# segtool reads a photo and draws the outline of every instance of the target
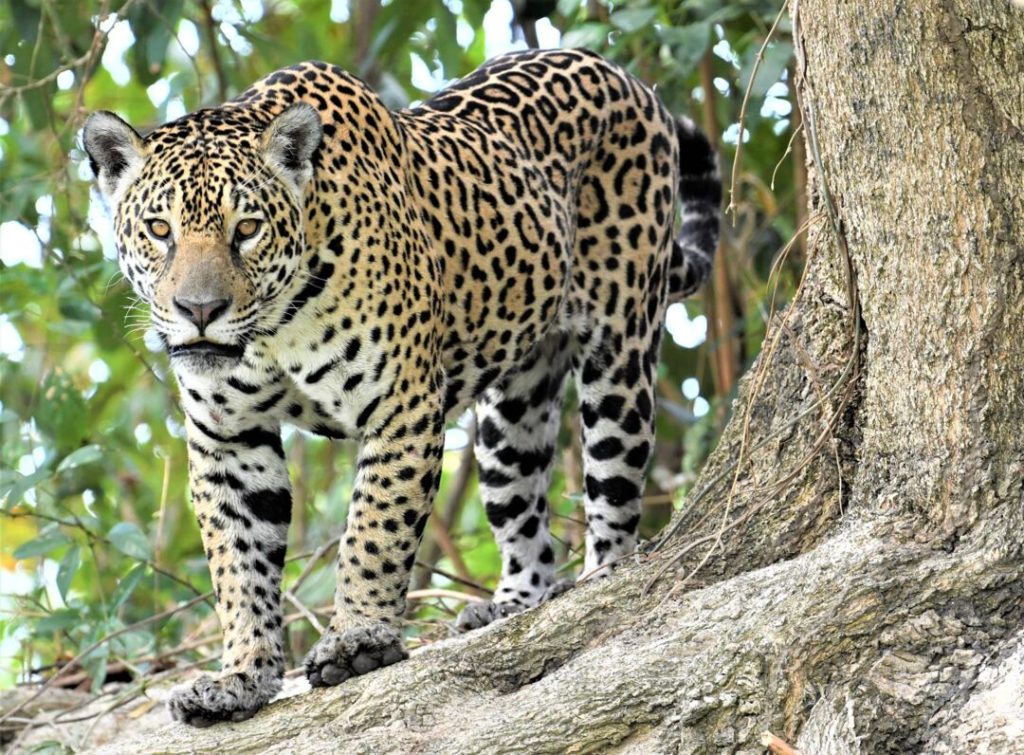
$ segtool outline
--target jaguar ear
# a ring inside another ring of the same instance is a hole
[[[83,144],[100,191],[111,204],[116,204],[117,198],[135,175],[145,159],[143,139],[130,125],[113,113],[106,111],[97,111],[89,116],[84,126]]]
[[[311,161],[312,155],[321,142],[323,134],[323,128],[319,113],[312,105],[299,101],[289,107],[275,118],[268,127],[263,138],[263,143],[266,159],[275,168],[292,184],[294,189],[300,194],[312,176],[313,171]]]

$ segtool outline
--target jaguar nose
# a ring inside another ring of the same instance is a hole
[[[205,328],[226,313],[232,302],[231,298],[221,298],[208,300],[200,302],[174,297],[173,301],[176,311],[197,327],[200,335],[204,335]]]

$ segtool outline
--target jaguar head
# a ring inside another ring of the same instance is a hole
[[[305,246],[303,198],[313,175],[313,156],[323,136],[319,113],[309,104],[296,103],[268,122],[249,110],[230,107],[200,111],[160,127],[143,137],[117,115],[103,111],[90,115],[82,136],[99,192],[113,217],[119,267],[139,297],[150,306],[152,323],[169,351],[175,368],[208,371],[233,367],[241,358],[248,344],[277,325],[290,287],[296,284]]]

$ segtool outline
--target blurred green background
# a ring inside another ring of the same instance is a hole
[[[276,68],[314,57],[336,63],[366,79],[393,108],[412,105],[500,52],[527,47],[581,46],[602,52],[654,86],[673,112],[691,115],[720,147],[727,202],[745,92],[749,89],[742,161],[712,283],[702,295],[669,311],[659,384],[658,446],[646,497],[643,535],[654,535],[679,505],[728,418],[737,378],[758,354],[769,311],[791,297],[804,262],[800,238],[770,276],[782,250],[803,224],[804,178],[792,89],[792,46],[784,17],[749,82],[754,63],[781,8],[762,0],[515,0],[127,0],[91,4],[52,0],[13,0],[0,6],[0,420],[0,688],[48,677],[65,665],[58,685],[98,690],[104,680],[127,682],[136,693],[144,677],[170,678],[197,664],[215,667],[220,635],[208,598],[210,582],[188,496],[182,420],[164,357],[146,336],[148,313],[137,307],[113,260],[108,220],[92,195],[78,135],[86,113],[95,109],[113,109],[141,130],[230,97]],[[408,630],[412,647],[444,636],[465,595],[482,595],[495,581],[501,565],[477,493],[471,454],[471,417],[449,430],[443,487],[419,557]],[[317,559],[296,558],[286,567],[288,630],[294,665],[329,618],[333,581],[332,539],[341,533],[354,473],[353,447],[290,432],[286,445],[296,491],[290,553],[298,557],[320,548]],[[578,427],[569,397],[551,496],[560,561],[577,568],[582,537]]]

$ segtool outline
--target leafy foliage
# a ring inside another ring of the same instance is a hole
[[[515,20],[510,2],[482,0],[333,0],[240,0],[105,1],[89,16],[67,0],[11,0],[0,10],[0,182],[0,276],[0,425],[1,591],[0,685],[65,669],[63,675],[99,687],[105,679],[136,679],[215,659],[218,637],[205,561],[188,500],[183,429],[164,355],[150,350],[144,334],[147,318],[118,274],[77,139],[86,110],[111,108],[141,128],[226,98],[277,67],[308,58],[329,59],[364,77],[396,108],[425,98],[440,84],[466,74],[493,53],[532,37],[600,50],[652,84],[675,112],[690,114],[720,141],[727,185],[741,106],[753,65],[779,7],[763,0],[631,0],[613,3],[558,0],[548,18]],[[709,336],[700,348],[682,348],[666,337],[659,387],[662,407],[654,474],[664,493],[651,486],[643,528],[649,536],[660,528],[711,448],[726,417],[736,378],[757,354],[769,308],[768,277],[773,258],[799,226],[800,161],[786,156],[793,126],[787,118],[791,49],[783,26],[766,49],[750,93],[743,164],[719,273],[705,298],[688,306],[689,317],[710,314]],[[422,643],[443,635],[457,603],[436,589],[472,592],[495,581],[500,565],[472,479],[462,467],[467,429],[453,429],[439,504],[420,558],[434,568],[416,577],[421,594],[411,618],[412,632]],[[291,433],[286,442],[296,490],[290,551],[301,556],[340,534],[354,475],[353,447]],[[290,639],[296,660],[315,638],[316,622],[325,622],[333,589],[331,558],[293,558],[286,570]],[[571,565],[582,541],[577,430],[571,409],[566,414],[552,496],[555,532]],[[786,264],[776,282],[782,300],[792,294],[800,259]],[[688,319],[676,310],[677,338]]]

